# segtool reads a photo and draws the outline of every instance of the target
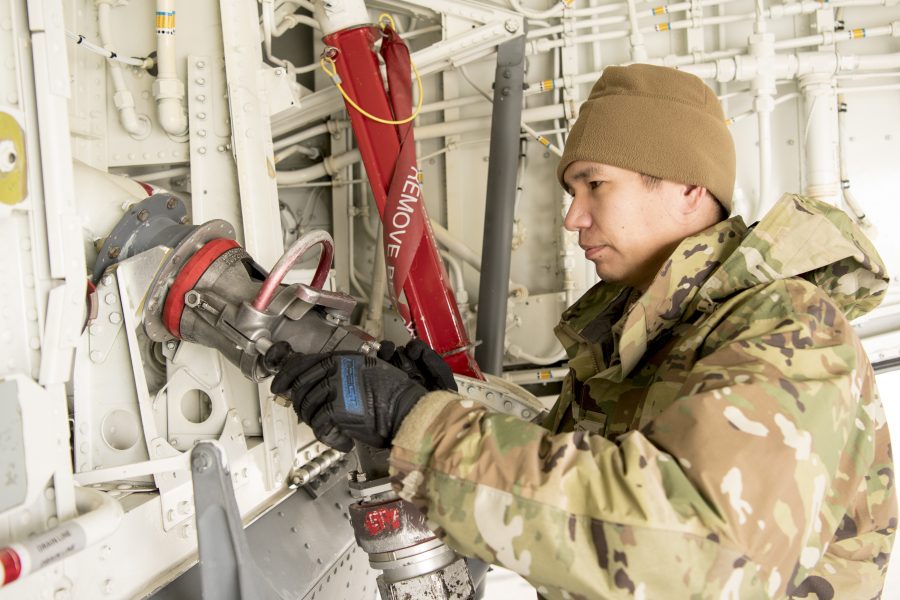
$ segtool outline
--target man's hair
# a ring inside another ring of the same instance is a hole
[[[646,174],[640,173],[641,178],[646,189],[650,191],[656,190],[659,186],[662,181],[661,178]]]
[[[657,189],[663,180],[658,177],[644,173],[640,173],[641,178],[644,185],[647,190],[652,191]],[[728,219],[730,215],[721,202],[712,193],[707,190],[710,195],[716,203],[718,210],[718,214],[717,223]]]

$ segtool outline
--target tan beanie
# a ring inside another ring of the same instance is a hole
[[[558,179],[565,189],[563,174],[571,163],[582,160],[606,164],[680,183],[704,186],[731,212],[735,176],[735,149],[720,103],[711,89],[698,77],[675,69],[643,64],[636,64],[624,67],[607,67],[594,86],[587,101],[583,103],[577,120],[570,133],[557,171]]]

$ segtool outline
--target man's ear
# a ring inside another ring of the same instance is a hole
[[[705,187],[685,184],[682,190],[682,204],[685,215],[696,212],[703,207],[704,200],[708,192]]]

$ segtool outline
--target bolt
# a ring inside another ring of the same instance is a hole
[[[113,259],[118,258],[121,252],[121,247],[117,246],[112,246],[108,251],[108,257]]]
[[[519,23],[514,19],[507,19],[504,25],[506,30],[511,33],[518,31],[519,27]]]
[[[182,224],[187,224],[190,220],[188,216],[184,216],[178,221]]]
[[[143,209],[137,214],[137,218],[140,222],[144,222],[147,221],[150,215],[149,211],[145,209]]]
[[[275,70],[275,75],[277,76],[281,76],[284,74],[284,70],[280,68],[279,68]]]
[[[206,96],[202,94],[196,96],[196,100],[200,102],[205,102],[206,98]]]
[[[174,350],[176,347],[176,343],[174,340],[170,340],[166,342],[166,347],[170,350]]]
[[[174,209],[177,205],[177,199],[173,197],[171,197],[167,200],[166,204],[166,208],[169,209]]]
[[[15,167],[18,158],[14,143],[10,140],[2,140],[0,143],[0,172],[6,173],[12,171]]]
[[[206,64],[205,61],[199,60],[196,63],[196,67],[200,69],[201,69],[205,68]]]
[[[201,77],[200,78],[196,78],[195,81],[198,85],[205,85],[205,79]]]
[[[205,453],[199,453],[192,459],[192,466],[195,471],[199,472],[203,472],[207,470],[211,465],[211,461],[209,456]]]
[[[198,149],[198,153],[202,155],[206,154],[207,151],[205,147],[201,147],[199,148]]]
[[[206,137],[207,133],[206,130],[199,130],[197,133],[198,136],[202,138],[205,137]]]
[[[202,120],[206,118],[206,113],[204,112],[198,112],[196,116],[197,116],[198,119]]]

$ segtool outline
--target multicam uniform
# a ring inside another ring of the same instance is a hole
[[[894,534],[897,512],[889,436],[870,363],[848,321],[876,307],[887,288],[887,273],[874,248],[841,211],[805,197],[785,196],[758,226],[747,228],[739,217],[727,220],[683,241],[643,296],[615,285],[599,283],[566,312],[556,331],[569,352],[571,373],[544,428],[508,416],[491,414],[450,392],[431,392],[406,418],[395,439],[391,457],[397,488],[425,511],[432,525],[458,551],[517,571],[549,598],[742,598],[791,597],[865,599],[880,595]]]

